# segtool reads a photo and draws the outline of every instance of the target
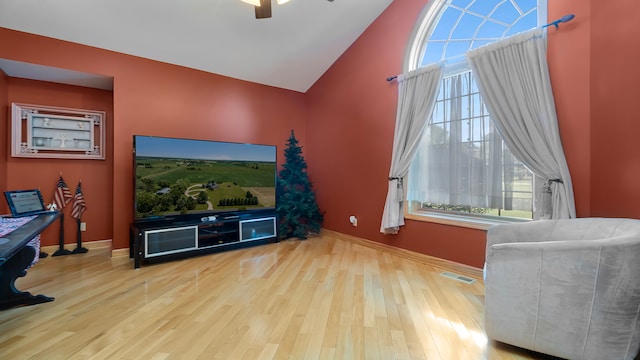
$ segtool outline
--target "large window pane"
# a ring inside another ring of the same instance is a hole
[[[428,129],[428,135],[424,138],[411,170],[416,177],[411,181],[410,187],[419,187],[419,196],[412,196],[411,200],[418,200],[421,204],[420,209],[426,211],[447,211],[504,216],[504,210],[510,210],[511,215],[531,217],[531,208],[521,207],[530,205],[531,191],[531,175],[525,173],[517,187],[514,182],[516,170],[519,165],[497,135],[487,114],[470,72],[464,73],[445,78],[434,111],[434,121]],[[525,201],[514,201],[516,194]]]
[[[452,33],[451,40],[469,40],[474,38],[475,32],[479,25],[483,22],[483,18],[473,14],[465,14],[462,18],[459,25],[456,27]]]
[[[470,8],[470,11],[485,15],[490,15],[493,10],[503,1],[501,0],[481,0],[479,1],[474,1]]]
[[[430,37],[430,40],[448,40],[451,33],[453,29],[453,25],[457,24],[458,18],[462,15],[462,11],[452,8],[447,8],[444,12],[439,23],[438,23]]]
[[[498,40],[508,35],[518,33],[542,25],[537,23],[537,6],[546,6],[545,0],[453,0],[432,20],[438,23],[426,28],[434,30],[429,34],[422,35],[423,51],[421,60],[417,67],[443,60],[459,69],[456,73],[449,72],[442,82],[433,112],[431,125],[427,128],[418,152],[409,172],[409,200],[418,203],[417,212],[449,212],[479,216],[502,216],[532,219],[532,204],[533,176],[510,152],[493,126],[492,121],[468,66],[461,66],[457,63],[466,61],[464,54],[469,50]]]
[[[524,31],[540,25],[537,21],[536,0],[462,0],[460,1],[452,1],[450,5],[444,8],[434,27],[428,27],[433,30],[424,39],[423,52],[419,66],[425,66],[445,59],[448,65],[465,59],[463,55],[467,51],[516,33]]]
[[[497,7],[497,8],[493,14],[491,14],[491,18],[498,21],[508,24],[515,23],[513,22],[517,21],[521,14],[518,11],[511,2],[506,2]]]

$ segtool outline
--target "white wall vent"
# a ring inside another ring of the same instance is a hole
[[[449,272],[442,272],[441,275],[448,278],[463,282],[468,284],[472,284],[477,280],[468,277],[453,273]]]

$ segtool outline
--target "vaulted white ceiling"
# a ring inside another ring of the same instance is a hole
[[[255,19],[253,6],[238,0],[0,0],[0,27],[12,29],[78,43],[192,68],[271,86],[302,92],[306,92],[314,83],[385,9],[394,0],[293,0],[280,6],[273,2],[271,19]]]

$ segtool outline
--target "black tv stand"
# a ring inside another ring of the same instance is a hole
[[[130,258],[134,258],[134,268],[138,268],[143,264],[180,258],[268,243],[277,240],[276,223],[276,214],[274,209],[238,211],[215,214],[193,214],[169,218],[162,218],[132,223],[130,227]]]

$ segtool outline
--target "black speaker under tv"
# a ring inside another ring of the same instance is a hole
[[[276,163],[276,146],[178,138],[134,135],[135,222],[143,222],[149,220],[173,219],[178,220],[183,217],[210,216],[225,213],[240,212],[244,213],[260,210],[275,209],[277,168]]]

